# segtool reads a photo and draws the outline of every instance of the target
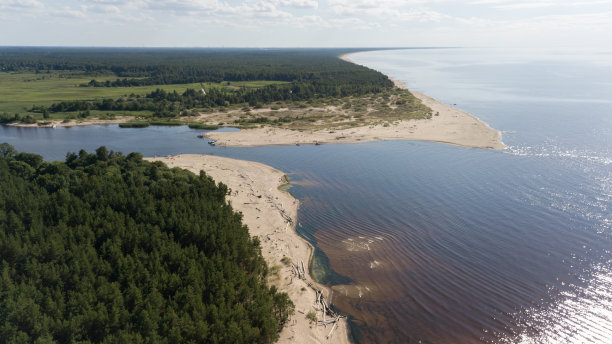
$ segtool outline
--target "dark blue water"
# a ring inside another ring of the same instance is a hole
[[[407,82],[410,87],[471,112],[502,132],[508,149],[501,151],[462,148],[433,143],[397,141],[359,144],[247,148],[210,147],[187,127],[132,129],[104,126],[63,129],[0,128],[0,142],[9,142],[20,150],[41,153],[48,159],[63,159],[67,151],[92,150],[101,145],[122,152],[139,151],[147,156],[183,153],[207,153],[263,162],[287,172],[293,180],[292,193],[301,200],[298,230],[320,249],[314,268],[318,277],[334,287],[333,303],[353,319],[353,332],[360,342],[419,342],[443,343],[496,342],[555,343],[609,343],[612,339],[612,82],[611,55],[593,53],[579,55],[560,52],[535,54],[516,51],[450,49],[370,52],[353,55],[352,59]]]

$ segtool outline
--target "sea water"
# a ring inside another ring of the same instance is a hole
[[[485,49],[412,49],[352,54],[352,60],[406,82],[410,87],[473,114],[502,132],[506,150],[471,149],[427,142],[396,141],[356,144],[243,148],[213,147],[195,136],[201,132],[182,127],[152,127],[144,129],[122,129],[114,126],[44,129],[0,127],[0,142],[11,142],[18,150],[40,153],[47,159],[63,159],[67,151],[92,150],[101,145],[122,152],[140,151],[146,156],[186,153],[207,153],[263,162],[286,172],[292,180],[291,192],[301,201],[297,231],[318,247],[313,269],[317,277],[334,289],[333,302],[340,311],[350,316],[353,334],[358,342],[503,343],[609,343],[612,339],[612,74],[611,55],[604,52],[534,52]]]

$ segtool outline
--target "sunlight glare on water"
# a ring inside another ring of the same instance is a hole
[[[538,334],[529,334],[527,330],[515,337],[501,339],[503,343],[538,344],[557,344],[610,343],[611,338],[610,327],[612,320],[612,300],[609,295],[612,290],[612,275],[609,264],[605,269],[601,267],[587,287],[568,292],[564,292],[560,296],[561,301],[553,307],[547,310],[531,309],[525,311],[523,315],[527,320],[523,325],[528,328],[538,328]]]

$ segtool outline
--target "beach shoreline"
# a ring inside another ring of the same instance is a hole
[[[161,161],[171,168],[176,167],[186,169],[196,174],[202,170],[217,182],[228,186],[230,193],[226,198],[235,210],[243,215],[243,222],[248,226],[250,235],[260,239],[262,254],[270,269],[268,283],[287,293],[295,305],[295,313],[280,333],[279,344],[296,343],[350,343],[347,318],[340,319],[331,336],[327,338],[333,325],[329,324],[325,326],[313,323],[305,316],[311,311],[315,311],[320,321],[323,313],[316,310],[316,293],[312,286],[322,291],[325,298],[331,303],[331,289],[320,285],[311,278],[309,271],[315,249],[295,231],[299,202],[288,192],[280,189],[289,182],[284,173],[269,166],[260,163],[208,155],[192,154],[181,154],[176,156],[149,158],[144,159],[150,161]],[[308,265],[304,280],[297,277],[293,267],[293,263]]]

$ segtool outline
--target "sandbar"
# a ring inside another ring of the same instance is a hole
[[[305,314],[314,309],[315,293],[306,283],[311,283],[319,288],[329,300],[333,301],[330,289],[316,284],[308,274],[305,281],[296,277],[291,267],[284,264],[280,260],[287,256],[291,262],[309,264],[313,251],[312,246],[296,233],[295,228],[299,203],[291,194],[278,188],[288,182],[284,173],[264,164],[209,155],[189,154],[181,154],[177,156],[145,158],[149,161],[163,161],[169,168],[177,167],[189,170],[197,174],[202,170],[216,181],[227,185],[231,192],[226,199],[236,211],[242,213],[244,223],[248,226],[250,234],[259,238],[261,243],[263,256],[272,271],[277,269],[278,273],[270,273],[269,283],[277,286],[279,290],[287,293],[295,305],[295,313],[280,333],[279,343],[349,343],[347,319],[341,319],[330,338],[325,338],[331,330],[332,325],[326,326],[311,324]],[[317,316],[321,319],[321,311]]]

